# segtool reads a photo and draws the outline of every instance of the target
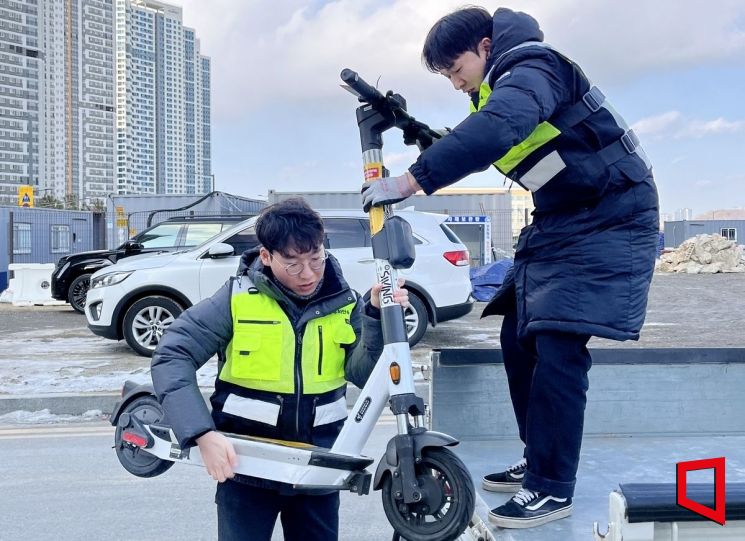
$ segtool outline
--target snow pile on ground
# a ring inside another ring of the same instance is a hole
[[[657,272],[681,272],[692,274],[727,272],[745,272],[745,261],[742,248],[733,241],[728,240],[717,234],[712,235],[702,234],[687,240],[673,251],[662,255],[657,266]]]
[[[96,421],[106,419],[101,410],[89,410],[85,412],[80,416],[64,414],[52,414],[49,409],[34,411],[34,412],[19,410],[0,415],[0,425],[10,424],[15,425],[40,424],[74,423],[79,422]]]
[[[12,303],[14,294],[14,291],[9,288],[7,289],[6,289],[0,293],[0,303]]]

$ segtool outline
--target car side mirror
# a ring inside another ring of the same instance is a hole
[[[141,251],[145,247],[140,243],[133,240],[127,240],[123,245],[124,250],[126,254],[129,254]]]
[[[234,255],[234,249],[231,245],[224,243],[217,243],[211,247],[208,251],[207,256],[213,259],[226,257]]]

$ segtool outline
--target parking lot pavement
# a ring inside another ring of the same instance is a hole
[[[676,274],[655,274],[650,291],[645,325],[642,330],[640,340],[621,343],[615,341],[593,338],[589,344],[590,348],[620,347],[641,348],[686,347],[745,347],[745,335],[742,331],[742,323],[745,319],[745,273],[698,275]],[[435,329],[430,329],[418,347],[427,348],[483,348],[499,347],[498,334],[501,323],[501,317],[479,318],[485,303],[477,303],[472,313],[463,318],[438,325]]]
[[[639,342],[625,342],[622,347],[649,347],[653,348],[674,347],[745,347],[745,334],[741,329],[745,316],[745,273],[695,275],[681,274],[655,274],[650,292],[645,324]],[[589,347],[619,347],[619,343],[606,340],[592,339]]]
[[[75,312],[68,306],[13,307],[7,304],[0,304],[0,395],[34,395],[52,393],[118,392],[125,378],[145,382],[149,377],[150,360],[135,354],[124,341],[116,342],[93,335],[87,328],[85,317]],[[484,306],[481,302],[466,318],[445,323],[429,329],[423,340],[411,351],[414,364],[428,364],[432,349],[455,343],[454,334],[458,337],[457,344],[478,343],[480,347],[498,347],[498,342],[493,332],[493,322],[478,322],[478,315]],[[215,376],[216,365],[213,359],[200,372],[200,384],[210,386]],[[479,325],[484,328],[463,334],[461,325]]]
[[[95,336],[87,329],[85,317],[66,306],[15,307],[0,303],[0,398],[59,393],[117,393],[126,378],[144,382],[149,381],[149,359],[135,355],[124,342],[116,342]],[[686,275],[682,274],[657,274],[653,279],[646,321],[640,341],[621,343],[593,338],[589,347],[745,347],[745,335],[741,329],[745,316],[745,274]],[[432,350],[438,348],[498,348],[499,317],[479,319],[485,303],[477,303],[471,313],[460,319],[442,323],[428,330],[423,339],[411,352],[415,364],[428,364]],[[216,371],[215,362],[210,362],[200,372],[200,384],[210,386]]]
[[[30,307],[14,307],[0,303],[0,396],[7,395],[114,391],[120,386],[124,375],[136,375],[149,372],[149,359],[137,356],[122,342],[111,341],[95,336],[87,329],[85,317],[66,306]]]

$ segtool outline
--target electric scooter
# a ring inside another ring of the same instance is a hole
[[[394,538],[410,541],[435,541],[488,539],[479,533],[484,524],[474,515],[475,491],[471,476],[463,463],[450,448],[458,443],[454,437],[425,429],[425,404],[415,391],[410,352],[402,307],[394,301],[398,269],[410,267],[414,260],[414,242],[410,225],[387,206],[370,210],[372,247],[378,282],[382,284],[380,300],[384,348],[380,358],[359,396],[333,446],[329,449],[298,442],[274,440],[227,433],[239,459],[235,473],[292,484],[296,490],[318,489],[347,490],[360,495],[368,494],[371,488],[381,490],[384,511],[395,532]],[[115,429],[115,448],[118,459],[126,470],[140,478],[161,475],[175,463],[204,465],[198,447],[180,448],[151,387],[127,382],[111,417]],[[365,183],[380,180],[386,173],[382,158],[382,132],[394,127],[401,128],[408,139],[430,143],[440,135],[406,113],[406,100],[391,91],[384,95],[346,68],[340,77],[362,103],[356,110],[362,148]],[[390,440],[373,476],[367,469],[375,460],[360,454],[386,404],[395,416],[398,434]]]

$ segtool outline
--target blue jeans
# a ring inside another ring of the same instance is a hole
[[[218,517],[218,541],[270,541],[279,514],[286,541],[338,541],[338,529],[339,493],[335,492],[323,495],[289,494],[281,494],[278,490],[266,489],[229,480],[223,483],[218,483],[215,499]]]
[[[589,387],[588,374],[592,361],[586,346],[591,336],[556,332],[540,332],[522,341],[517,339],[517,316],[514,310],[504,316],[500,339],[511,398],[521,439],[525,445],[525,457],[527,461],[527,470],[523,483],[524,488],[549,494],[556,497],[572,497],[575,485],[583,433],[586,393]]]

